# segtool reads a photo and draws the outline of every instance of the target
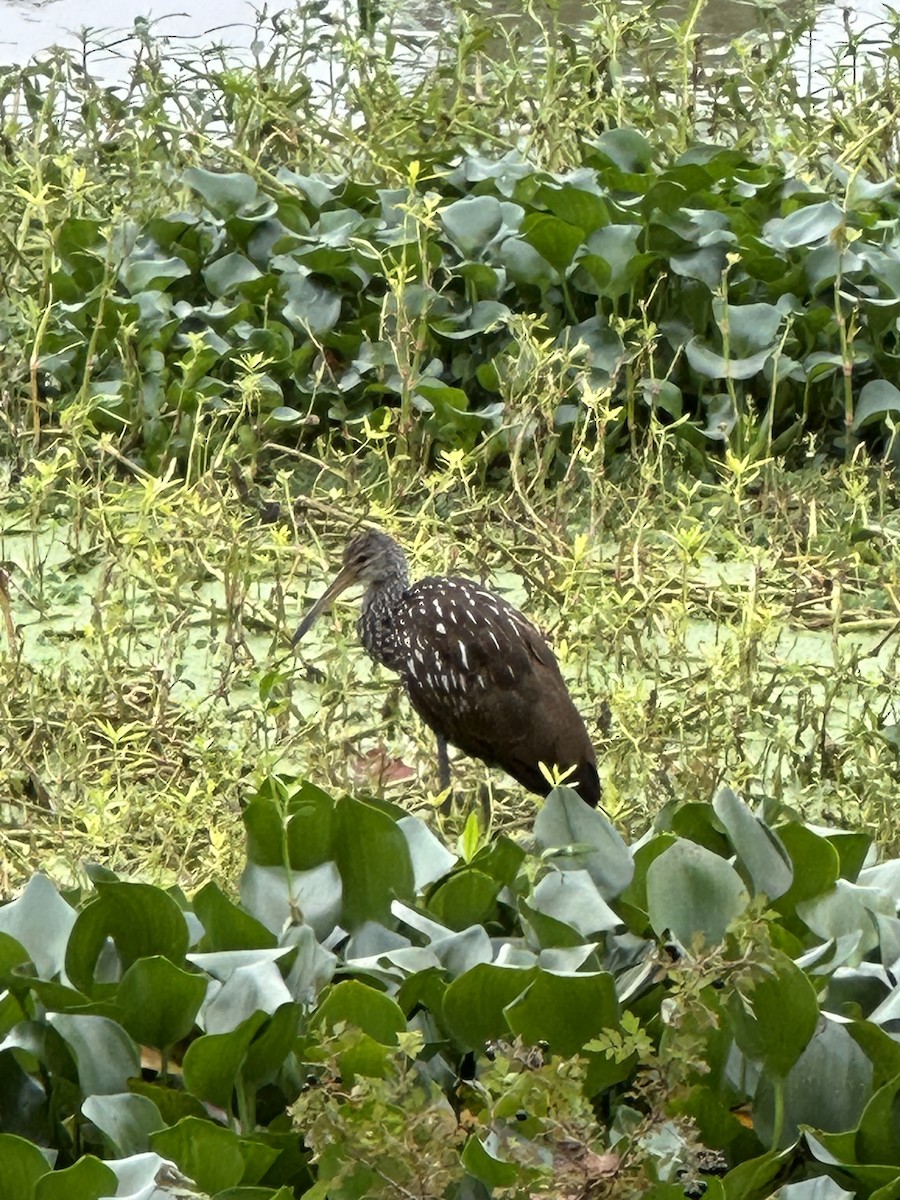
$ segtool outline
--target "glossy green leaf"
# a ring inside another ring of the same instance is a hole
[[[206,996],[207,980],[201,975],[183,970],[165,958],[155,956],[135,961],[124,974],[116,993],[116,1002],[121,1011],[123,1027],[139,1043],[161,1049],[172,1046],[190,1033],[201,1004]]]
[[[489,1039],[508,1036],[510,1029],[505,1010],[536,979],[537,971],[481,963],[452,981],[444,993],[443,1010],[444,1023],[450,1034],[462,1049],[476,1050]]]
[[[372,805],[344,797],[336,805],[337,834],[335,844],[335,858],[343,885],[342,925],[351,930],[367,920],[389,921],[393,899],[410,900],[414,894],[414,874],[406,839],[394,820]]]
[[[839,1131],[853,1129],[872,1093],[872,1066],[862,1051],[850,1036],[846,1027],[827,1017],[821,1021],[814,1035],[788,1074],[783,1085],[783,1109],[780,1146],[789,1146],[797,1139],[803,1126],[810,1126],[818,1130]],[[765,1072],[760,1078],[754,1101],[754,1119],[760,1135],[767,1143],[773,1138],[777,1110],[776,1081]],[[785,1024],[793,1024],[790,1009],[781,1014]]]
[[[773,832],[753,815],[746,803],[729,788],[721,788],[713,802],[713,809],[726,830],[739,860],[749,876],[756,894],[764,893],[771,901],[777,899],[789,889],[793,880],[793,871],[790,857]]]
[[[149,1148],[149,1139],[153,1133],[164,1127],[164,1121],[155,1103],[146,1096],[128,1093],[87,1096],[82,1106],[83,1115],[95,1124],[109,1141],[115,1156],[123,1156],[145,1153]]]
[[[145,258],[132,255],[124,261],[120,270],[120,279],[131,295],[150,290],[165,290],[172,282],[190,275],[192,270],[185,261],[177,256]]]
[[[467,1141],[461,1155],[461,1161],[467,1172],[482,1183],[491,1195],[495,1189],[514,1187],[520,1178],[520,1168],[514,1163],[508,1162],[496,1156],[498,1149],[496,1135],[489,1135],[485,1142],[476,1136],[471,1136]]]
[[[402,1011],[395,1001],[389,997],[355,980],[346,980],[331,987],[316,1012],[316,1023],[330,1030],[342,1022],[355,1026],[383,1045],[395,1045],[399,1034],[406,1030],[406,1020]]]
[[[0,1132],[0,1179],[3,1185],[3,1200],[34,1200],[35,1189],[39,1179],[50,1172],[49,1163],[39,1149],[29,1141],[15,1135]]]
[[[738,381],[749,379],[760,373],[776,348],[774,343],[769,347],[747,357],[730,356],[726,357],[713,349],[700,338],[692,338],[685,347],[686,356],[693,370],[705,378],[717,380],[730,379]]]
[[[831,200],[799,208],[785,218],[777,218],[769,221],[765,227],[765,235],[771,244],[782,250],[787,250],[812,244],[831,236],[844,220],[844,214],[838,205]]]
[[[520,236],[562,275],[566,275],[584,238],[581,229],[559,218],[545,214],[537,214],[526,219],[523,223]]]
[[[37,1180],[34,1191],[34,1200],[100,1200],[115,1194],[117,1186],[116,1175],[107,1165],[92,1155],[85,1155],[71,1166],[50,1172]]]
[[[253,282],[262,277],[262,272],[245,256],[236,252],[222,256],[203,270],[203,277],[211,295],[218,297],[227,296],[240,289],[242,285]]]
[[[777,909],[782,912],[794,911],[797,904],[829,892],[837,881],[840,863],[837,852],[832,844],[803,825],[796,822],[776,828],[777,836],[791,858],[793,879],[790,888],[778,898]]]
[[[151,1146],[154,1151],[175,1162],[181,1171],[204,1191],[213,1194],[224,1188],[237,1185],[242,1179],[244,1172],[244,1162],[238,1135],[207,1120],[189,1117],[181,1121],[174,1127],[160,1130],[151,1136]]]
[[[162,955],[177,963],[182,962],[188,946],[188,929],[184,915],[174,900],[160,889],[145,884],[118,882],[98,883],[96,898],[79,913],[71,932],[66,954],[66,971],[73,984],[88,995],[95,993],[95,974],[101,952],[107,939],[112,939],[123,971],[139,958]]]
[[[819,1008],[815,990],[807,977],[786,955],[776,951],[749,986],[729,995],[728,1010],[736,1043],[747,1057],[764,1064],[767,1070],[779,1078],[785,1076],[800,1056],[814,1034],[819,1018]]]
[[[472,867],[467,867],[449,876],[430,896],[428,906],[436,918],[453,930],[462,930],[473,924],[483,923],[494,908],[501,885],[498,881]]]
[[[281,797],[272,795],[270,789],[261,789],[251,800],[244,811],[243,818],[248,840],[247,853],[250,861],[261,866],[283,866],[286,852],[293,870],[308,870],[334,858],[333,844],[335,825],[334,800],[314,784],[305,781],[288,795]]]
[[[607,973],[559,974],[539,970],[533,981],[522,994],[506,1007],[506,1016],[511,1030],[528,1045],[546,1041],[553,1053],[568,1056],[578,1053],[588,1041],[604,1029],[618,1026],[618,1007],[613,976]]]
[[[192,1094],[227,1111],[231,1110],[232,1096],[252,1039],[267,1019],[264,1013],[256,1012],[239,1026],[227,1033],[205,1035],[192,1042],[185,1053],[183,1068],[185,1085]]]
[[[650,142],[644,135],[633,129],[619,128],[603,132],[596,140],[596,146],[608,159],[624,171],[634,173],[648,170],[653,162],[653,155]]]
[[[203,926],[205,934],[196,948],[200,951],[251,949],[276,946],[276,936],[261,923],[229,899],[217,884],[210,882],[193,896],[193,909]]]

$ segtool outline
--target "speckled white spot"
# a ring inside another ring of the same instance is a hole
[[[446,634],[446,628],[443,622],[437,622],[435,626],[436,631],[441,634]]]
[[[458,645],[463,667],[467,670],[469,665],[465,646],[462,641],[458,641]]]

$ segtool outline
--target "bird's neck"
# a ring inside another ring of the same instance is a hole
[[[392,669],[398,669],[400,653],[396,638],[394,612],[408,587],[409,581],[406,571],[399,571],[388,579],[371,584],[364,595],[358,629],[360,639],[371,657]]]

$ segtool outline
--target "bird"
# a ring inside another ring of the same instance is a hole
[[[294,648],[340,593],[355,584],[366,585],[356,631],[370,658],[399,674],[412,707],[437,736],[441,790],[451,787],[447,743],[490,765],[500,767],[530,792],[546,796],[553,786],[539,766],[572,772],[565,780],[589,806],[597,807],[601,791],[594,749],[583,720],[571,698],[552,650],[535,626],[499,595],[464,577],[436,576],[410,583],[407,557],[399,544],[382,530],[371,527],[352,539],[346,547],[339,573],[300,623],[291,642]]]

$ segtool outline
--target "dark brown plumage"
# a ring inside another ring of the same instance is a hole
[[[295,645],[340,592],[358,582],[367,586],[357,627],[362,644],[373,658],[400,674],[414,709],[438,736],[442,787],[450,786],[446,742],[490,764],[499,766],[529,790],[545,796],[551,788],[537,764],[575,770],[567,780],[588,804],[596,806],[601,796],[595,755],[582,718],[572,702],[555,657],[538,630],[501,597],[469,580],[451,577],[431,577],[410,585],[405,555],[397,543],[381,531],[368,530],[348,545],[339,574],[302,622],[294,637]]]

